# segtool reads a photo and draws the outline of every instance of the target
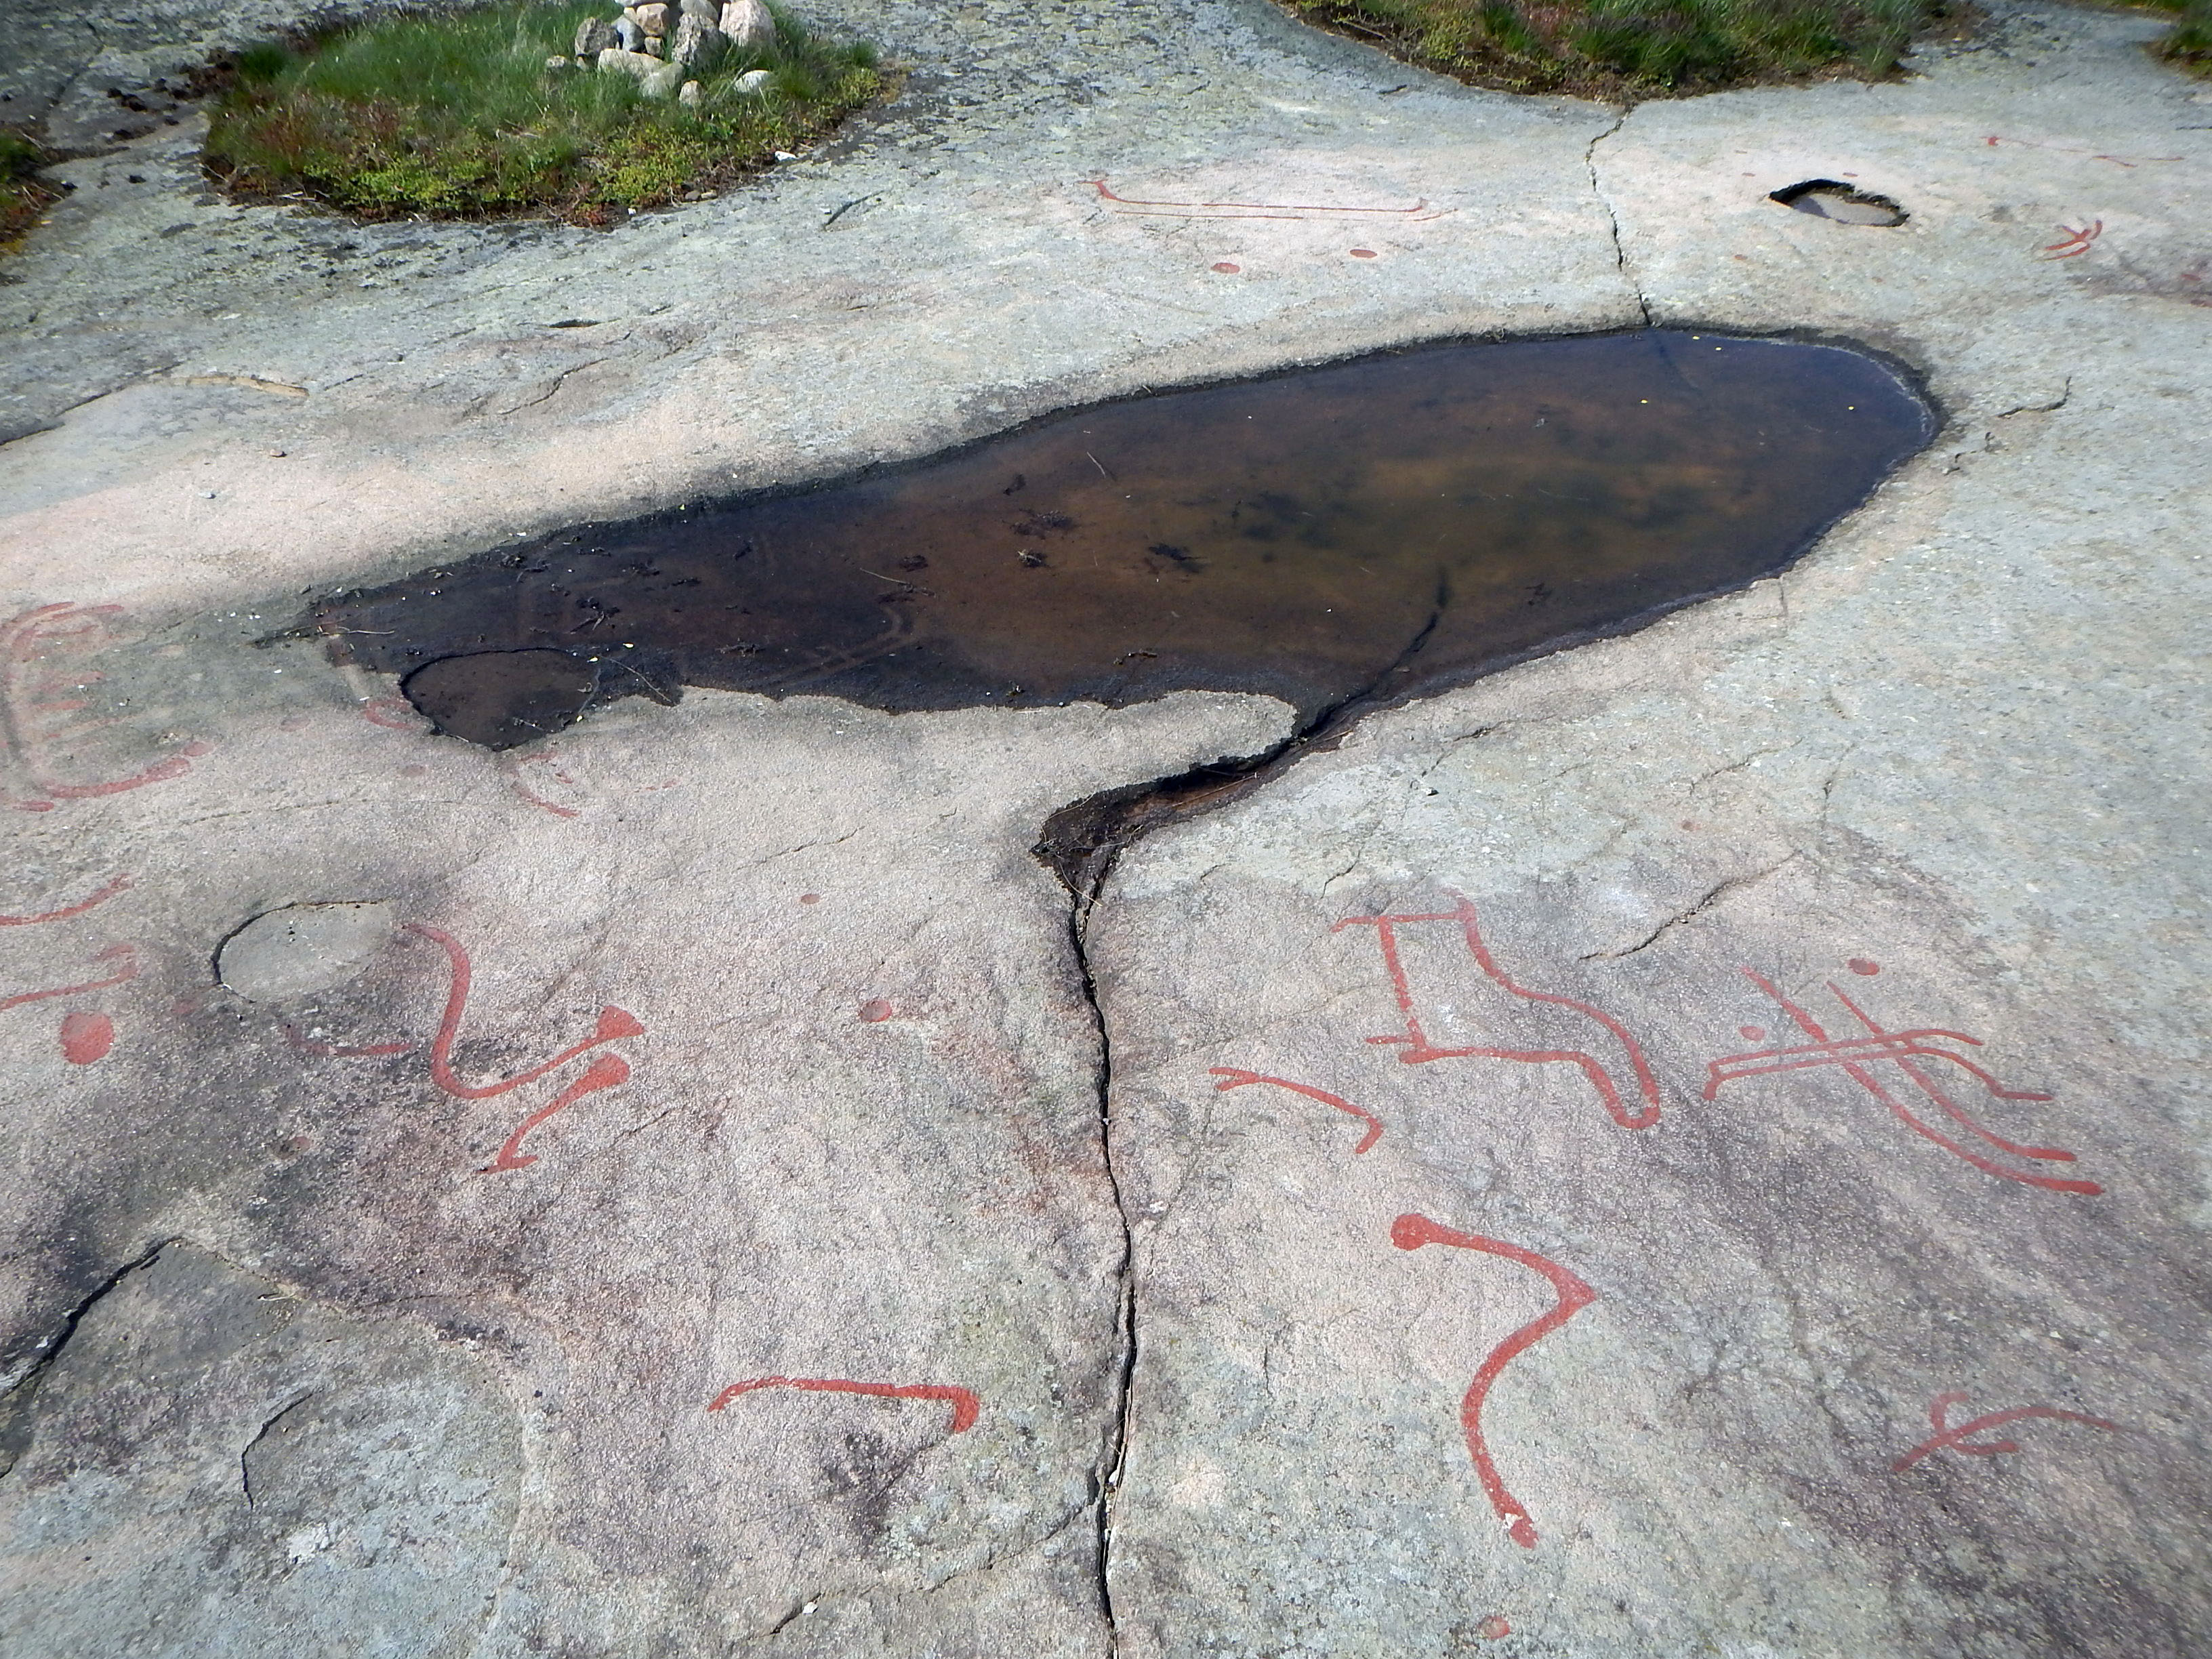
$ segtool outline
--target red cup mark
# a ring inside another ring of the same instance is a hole
[[[1870,976],[1880,973],[1880,966],[1877,963],[1863,958],[1851,958],[1845,964],[1853,974],[1866,976]]]
[[[1767,1034],[1765,1028],[1751,1024],[1740,1025],[1738,1029],[1740,1036],[1746,1040],[1753,1041],[1764,1041]]]
[[[75,1010],[65,1016],[61,1027],[60,1040],[64,1056],[70,1064],[88,1066],[105,1058],[112,1047],[115,1033],[112,1020],[106,1014]]]
[[[800,895],[798,902],[802,904],[808,905],[812,905],[819,902],[821,897],[819,894],[809,892]]]
[[[1492,1614],[1483,1619],[1477,1626],[1477,1634],[1486,1641],[1501,1639],[1511,1634],[1511,1626],[1504,1616]]]
[[[1227,262],[1219,262],[1213,264],[1211,268],[1213,272],[1227,275],[1241,274],[1241,266],[1234,263]]]
[[[1365,259],[1371,259],[1378,257],[1375,250],[1356,247],[1348,251],[1351,257]]]
[[[860,1006],[858,1018],[864,1023],[882,1023],[891,1018],[895,1012],[891,1003],[880,1000],[872,1000]]]

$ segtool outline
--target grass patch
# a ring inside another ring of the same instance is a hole
[[[2157,4],[2155,9],[2180,14],[2176,26],[2157,42],[2154,50],[2164,58],[2197,75],[2212,76],[2212,0],[2170,0],[2169,3]]]
[[[1839,74],[1875,78],[1892,72],[1914,38],[1953,12],[1947,0],[1282,0],[1299,17],[1389,46],[1401,57],[1472,83],[1520,92],[1560,92],[1629,100],[1703,92],[1750,83]]]
[[[204,161],[234,191],[259,199],[301,193],[363,217],[474,217],[546,210],[580,223],[605,224],[628,210],[657,207],[690,192],[719,187],[820,132],[878,94],[884,83],[871,46],[819,40],[781,11],[774,46],[731,52],[711,72],[698,75],[704,98],[696,110],[645,94],[632,77],[586,67],[547,68],[548,57],[568,55],[581,21],[615,15],[609,0],[510,1],[451,15],[405,16],[342,30],[301,46],[267,44],[245,52],[213,110]],[[738,93],[735,80],[753,69],[770,72],[765,92]]]
[[[0,251],[10,248],[38,220],[44,210],[60,198],[61,192],[37,178],[38,170],[56,159],[20,131],[0,127]]]

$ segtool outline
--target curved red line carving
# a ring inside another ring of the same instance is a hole
[[[644,1034],[645,1029],[635,1018],[617,1006],[602,1008],[593,1036],[568,1048],[539,1066],[481,1087],[463,1083],[450,1068],[450,1055],[467,1002],[472,973],[465,948],[451,934],[431,925],[410,921],[404,924],[406,930],[438,944],[447,957],[451,975],[448,995],[430,1054],[430,1073],[439,1087],[458,1098],[477,1100],[491,1098],[541,1078],[588,1051],[622,1038]]]
[[[1577,1312],[1598,1299],[1592,1288],[1570,1271],[1535,1252],[1496,1239],[1448,1228],[1423,1215],[1407,1212],[1394,1221],[1390,1238],[1397,1248],[1408,1251],[1432,1243],[1498,1255],[1541,1274],[1557,1291],[1559,1301],[1553,1310],[1511,1333],[1493,1348],[1477,1370],[1462,1403],[1461,1421],[1479,1479],[1496,1513],[1505,1523],[1509,1536],[1520,1547],[1532,1549],[1540,1537],[1526,1509],[1504,1486],[1488,1450],[1480,1426],[1480,1413],[1490,1388],[1507,1364],[1536,1342],[1565,1325]]]
[[[1383,1124],[1372,1113],[1328,1091],[1279,1077],[1234,1068],[1218,1066],[1210,1068],[1208,1074],[1229,1079],[1214,1085],[1219,1093],[1258,1083],[1283,1088],[1318,1101],[1364,1121],[1369,1127],[1353,1151],[1354,1157],[1368,1152],[1383,1133]]]
[[[488,1174],[525,1168],[538,1161],[536,1155],[519,1156],[521,1142],[536,1127],[589,1094],[621,1085],[631,1075],[628,1063],[618,1054],[603,1054],[547,1105],[526,1118],[504,1143],[493,1161],[477,1173]]]
[[[44,1000],[69,996],[122,984],[135,979],[139,970],[133,945],[120,943],[100,951],[94,960],[120,960],[120,970],[109,976],[80,983],[28,992],[0,1000],[0,1012]]]
[[[1833,1060],[1848,1076],[1882,1103],[1906,1127],[1976,1168],[1996,1177],[2051,1190],[2098,1196],[2105,1190],[2096,1182],[2006,1168],[1964,1146],[1920,1119],[1886,1088],[1868,1063],[1855,1060]],[[1930,1079],[1906,1056],[1888,1055],[1948,1115],[1990,1144],[2030,1157],[2073,1161],[2073,1155],[2060,1149],[2017,1147],[1986,1131],[1936,1088]],[[1747,967],[1741,971],[1818,1043],[1827,1044],[1832,1039],[1809,1012],[1786,997],[1772,982]],[[1828,988],[1877,1036],[1887,1035],[1832,985]],[[2008,1092],[2006,1097],[2038,1098]]]
[[[1386,969],[1407,1026],[1404,1033],[1367,1038],[1370,1043],[1401,1045],[1401,1062],[1420,1065],[1446,1059],[1482,1057],[1527,1061],[1564,1061],[1579,1066],[1610,1116],[1624,1128],[1650,1127],[1661,1121],[1662,1109],[1656,1079],[1640,1046],[1620,1021],[1590,1004],[1561,994],[1536,991],[1519,984],[1498,965],[1481,936],[1476,908],[1462,894],[1445,890],[1457,903],[1450,913],[1349,917],[1333,925],[1332,933],[1351,926],[1374,926]],[[1491,1047],[1439,1048],[1431,1043],[1420,1024],[1395,931],[1401,924],[1455,921],[1462,924],[1468,948],[1480,971],[1509,994],[1524,1000],[1560,1006],[1596,1021],[1620,1042],[1629,1057],[1642,1107],[1628,1109],[1607,1067],[1585,1051],[1508,1049]]]
[[[977,1420],[981,1401],[974,1391],[958,1385],[924,1384],[900,1384],[832,1379],[770,1376],[741,1381],[726,1388],[708,1404],[707,1410],[719,1412],[740,1395],[762,1389],[783,1387],[813,1391],[826,1391],[897,1399],[930,1399],[948,1401],[954,1408],[949,1432],[956,1434],[966,1431]]]
[[[1936,1434],[1893,1462],[1893,1472],[1900,1472],[1939,1450],[1948,1449],[1984,1456],[2020,1451],[2018,1443],[2009,1440],[1976,1443],[1972,1437],[2011,1422],[2037,1419],[2069,1421],[2118,1432],[2123,1426],[2110,1420],[2051,1407],[2033,1406],[2009,1408],[1983,1415],[1954,1427],[1947,1423],[1949,1408],[1968,1398],[1964,1391],[1949,1391],[1936,1395],[1929,1411]]]
[[[0,915],[0,927],[33,926],[70,919],[86,913],[131,887],[132,879],[126,874],[117,876],[88,898],[76,904],[35,915]]]

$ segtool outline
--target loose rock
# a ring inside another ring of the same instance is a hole
[[[729,46],[728,37],[717,27],[689,11],[679,19],[670,55],[672,61],[695,71],[710,71],[726,53]]]
[[[653,0],[653,3],[635,7],[632,14],[648,38],[664,38],[672,32],[675,9],[659,0]]]
[[[733,83],[734,91],[743,94],[763,94],[773,78],[772,71],[763,69],[755,69],[738,76]]]
[[[722,8],[720,27],[739,49],[749,50],[773,46],[777,37],[775,21],[763,0],[727,0]]]
[[[684,67],[678,64],[656,64],[654,68],[641,80],[641,90],[648,96],[658,98],[675,97],[686,77]]]
[[[701,83],[696,80],[684,82],[678,94],[678,102],[686,107],[696,111],[702,106],[703,95]]]
[[[597,68],[603,72],[626,73],[641,81],[665,67],[657,58],[641,52],[621,48],[601,51],[597,58]]]
[[[594,58],[601,52],[622,45],[616,25],[605,19],[590,18],[579,24],[575,33],[573,52],[577,59]]]
[[[634,52],[642,52],[647,38],[643,30],[635,18],[626,13],[623,17],[614,21],[612,26],[622,49]]]

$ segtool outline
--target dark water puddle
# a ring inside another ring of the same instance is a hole
[[[822,487],[561,533],[319,605],[313,621],[361,665],[402,674],[407,696],[443,730],[500,748],[565,726],[592,702],[635,692],[672,701],[681,685],[836,696],[889,711],[1093,701],[1121,706],[1185,688],[1266,693],[1293,704],[1309,739],[1353,709],[1455,684],[1544,650],[1625,628],[1782,568],[1934,433],[1931,409],[1891,368],[1841,347],[1650,329],[1612,336],[1425,348],[1255,380],[1167,393],[1055,416],[957,453]]]

